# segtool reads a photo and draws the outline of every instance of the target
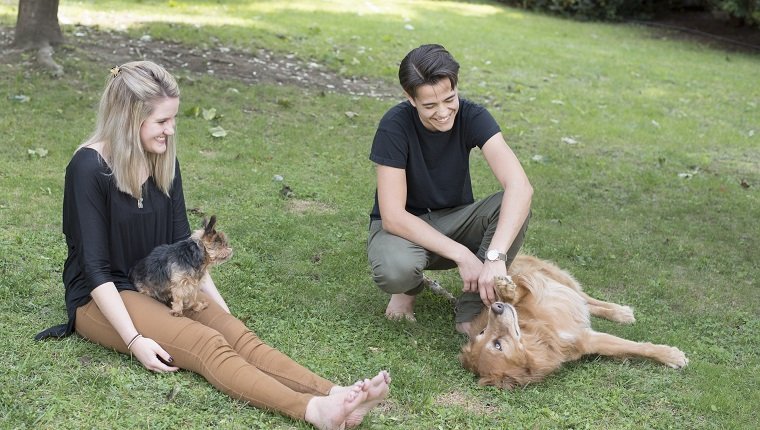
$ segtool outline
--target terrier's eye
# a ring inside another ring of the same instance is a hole
[[[485,329],[483,329],[479,334],[479,335],[483,335],[485,331]]]
[[[500,351],[502,350],[501,342],[498,340],[494,340],[493,342],[494,348]]]

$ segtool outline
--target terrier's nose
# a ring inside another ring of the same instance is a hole
[[[503,303],[499,302],[496,302],[491,305],[491,311],[497,315],[501,315],[504,311],[505,307]]]

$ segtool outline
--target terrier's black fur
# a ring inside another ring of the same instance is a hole
[[[155,248],[148,256],[141,260],[130,270],[129,277],[139,291],[171,307],[171,315],[182,316],[184,310],[200,311],[207,307],[207,302],[197,298],[201,280],[208,272],[210,266],[224,262],[232,256],[232,250],[224,233],[215,230],[216,217],[212,216],[209,222],[204,218],[202,228],[193,232],[190,238],[171,244],[161,245]]]

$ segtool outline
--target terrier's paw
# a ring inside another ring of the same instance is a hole
[[[207,308],[208,306],[208,302],[204,300],[199,300],[192,308],[192,310],[195,312],[199,312]]]
[[[496,293],[500,300],[504,302],[514,302],[516,295],[516,285],[512,280],[511,276],[507,275],[505,276],[499,276],[494,278]]]

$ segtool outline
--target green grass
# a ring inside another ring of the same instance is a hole
[[[216,107],[228,137],[213,139],[203,118],[181,117],[179,150],[188,207],[215,214],[237,250],[234,259],[214,270],[215,280],[234,312],[264,339],[318,373],[343,384],[387,367],[395,377],[388,406],[369,417],[364,428],[443,429],[494,428],[632,428],[747,429],[759,427],[760,345],[760,242],[756,220],[760,211],[760,88],[757,84],[760,57],[720,51],[656,35],[639,27],[565,21],[510,9],[488,2],[400,1],[105,1],[62,2],[60,14],[69,41],[77,23],[202,46],[224,46],[251,52],[261,47],[329,66],[336,74],[393,82],[398,62],[410,48],[433,41],[446,46],[462,64],[460,92],[490,108],[534,184],[533,215],[525,250],[554,261],[574,274],[593,296],[634,306],[638,323],[627,327],[595,319],[596,328],[627,338],[676,345],[691,359],[688,368],[677,372],[652,363],[591,357],[568,365],[541,384],[510,392],[480,387],[455,359],[463,338],[453,331],[453,315],[443,299],[425,294],[417,301],[418,324],[390,323],[381,316],[388,299],[371,284],[365,254],[367,222],[374,191],[374,170],[367,158],[375,125],[395,101],[316,92],[288,86],[253,85],[198,76],[182,80],[182,111],[192,106]],[[230,400],[199,377],[186,372],[162,376],[148,373],[135,361],[72,336],[62,341],[33,342],[35,332],[65,320],[61,271],[66,252],[60,224],[64,169],[75,147],[90,133],[107,65],[94,63],[84,52],[58,50],[67,75],[59,81],[22,64],[0,65],[0,222],[0,306],[1,428],[309,428],[304,424]],[[472,156],[475,193],[484,197],[497,187],[480,154]],[[11,26],[16,17],[15,1],[0,1],[0,23]],[[435,274],[452,292],[458,288],[456,271]],[[281,174],[296,196],[284,200],[274,176]],[[43,158],[27,152],[37,147],[49,151]],[[21,93],[31,98],[25,104],[12,99]]]

